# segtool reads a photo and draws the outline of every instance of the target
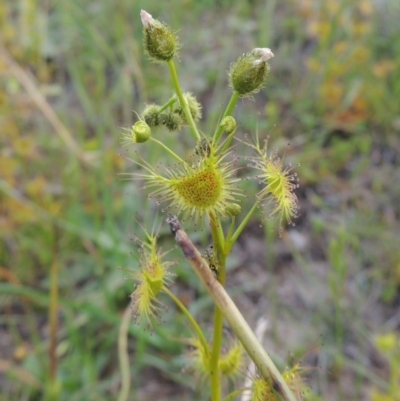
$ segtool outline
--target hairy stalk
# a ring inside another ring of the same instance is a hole
[[[168,152],[166,153],[168,153],[179,162],[183,164],[185,164],[184,160],[182,159],[174,152],[164,144],[160,141],[154,138],[155,137],[151,137],[148,139],[156,143],[162,147],[164,147],[162,148]]]
[[[209,347],[206,339],[200,327],[189,311],[183,304],[168,288],[164,287],[163,290],[176,304],[183,313],[187,318],[193,327],[195,331],[207,354],[209,353]]]
[[[257,367],[262,377],[269,381],[275,392],[285,401],[296,401],[296,399],[271,359],[258,340],[248,324],[235,305],[221,284],[214,276],[208,265],[182,228],[180,223],[176,216],[169,214],[167,221],[174,236],[183,253],[202,282],[241,343]]]
[[[223,145],[223,146],[221,150],[221,154],[225,153],[228,149],[230,146],[232,141],[236,134],[236,128],[228,137]]]
[[[239,94],[235,91],[234,91],[229,102],[227,107],[223,115],[220,120],[220,121],[227,116],[231,115],[236,105],[239,98]],[[223,127],[219,124],[214,134],[213,141],[214,143],[218,143],[219,140],[223,132]]]
[[[210,363],[211,369],[211,397],[212,401],[217,401],[221,400],[221,387],[219,367],[219,359],[221,346],[222,342],[223,326],[223,316],[221,312],[217,306],[215,306],[214,315],[214,328],[212,350]]]
[[[219,359],[222,342],[223,326],[223,315],[217,306],[215,306],[214,315],[214,327],[212,351],[210,363],[211,365],[211,396],[213,401],[220,400],[221,398],[221,388],[219,366]],[[210,214],[210,223],[212,234],[214,247],[216,250],[218,262],[218,279],[224,286],[226,279],[226,257],[223,251],[225,242],[224,235],[221,223],[218,217],[211,213]]]
[[[181,105],[183,109],[185,116],[190,128],[192,134],[196,141],[200,141],[201,137],[198,131],[186,101],[183,96],[180,86],[175,65],[172,59],[168,61],[168,64],[172,78],[173,84]]]
[[[228,254],[230,253],[233,246],[244,229],[257,209],[259,205],[257,200],[251,209],[245,217],[239,226],[233,234],[229,237],[227,237],[226,242],[225,249],[225,253]]]
[[[176,99],[174,98],[172,98],[162,106],[160,107],[159,112],[162,112],[163,111],[174,104],[176,101]]]
[[[224,251],[225,245],[225,239],[222,227],[220,220],[214,213],[210,213],[209,216],[210,220],[210,224],[213,240],[214,246],[217,254],[217,258],[220,265],[219,268],[219,280],[224,286],[226,277],[225,264],[226,255]]]

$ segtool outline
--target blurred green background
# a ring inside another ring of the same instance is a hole
[[[134,171],[136,165],[119,155],[119,128],[131,126],[146,103],[167,101],[172,89],[167,67],[150,63],[143,54],[139,13],[142,7],[177,30],[182,42],[178,67],[183,89],[192,91],[204,105],[203,132],[213,129],[230,96],[226,75],[230,63],[254,47],[270,47],[275,55],[266,89],[252,99],[240,102],[235,114],[242,133],[270,135],[273,146],[281,149],[290,140],[289,161],[299,163],[301,217],[282,237],[254,220],[233,252],[228,288],[253,327],[261,315],[269,321],[265,344],[282,370],[289,362],[288,352],[295,361],[303,360],[311,389],[303,397],[310,400],[353,400],[398,401],[400,396],[400,167],[400,3],[396,0],[267,1],[157,0],[5,0],[0,6],[0,400],[121,400],[121,376],[119,348],[127,336],[131,383],[128,400],[205,400],[204,383],[186,370],[187,349],[180,340],[191,333],[186,321],[171,307],[153,333],[136,327],[125,311],[134,285],[118,267],[135,268],[138,260],[137,247],[130,239],[142,233],[137,218],[150,230],[156,217],[161,223],[160,236],[165,250],[174,246],[163,222],[165,216],[139,192],[132,181],[118,181],[118,173]],[[177,250],[169,255],[179,261],[174,291],[200,321],[210,325],[211,304]],[[57,274],[59,294],[58,328],[49,323],[49,306],[54,303]],[[144,147],[139,151],[151,164],[161,159],[160,151]],[[207,232],[191,233],[201,248],[207,244]],[[178,141],[192,147],[186,130]],[[177,136],[161,133],[172,146]],[[57,343],[51,342],[51,331],[57,330]],[[243,382],[247,372],[239,373],[238,382]]]

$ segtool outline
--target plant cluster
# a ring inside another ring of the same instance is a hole
[[[130,176],[136,181],[144,182],[150,199],[155,199],[168,213],[168,222],[178,244],[215,302],[213,337],[209,339],[189,311],[168,288],[171,281],[170,262],[165,261],[165,256],[157,248],[156,234],[147,234],[147,240],[143,242],[139,273],[135,275],[137,286],[132,295],[132,307],[136,318],[145,320],[151,325],[154,320],[158,320],[162,306],[159,300],[160,293],[167,294],[188,319],[196,335],[193,339],[188,340],[194,350],[191,354],[194,367],[202,377],[209,379],[212,401],[220,400],[225,389],[224,380],[236,376],[244,366],[244,349],[259,369],[252,388],[253,400],[295,400],[302,388],[300,372],[297,367],[282,375],[264,350],[225,290],[227,256],[250,220],[259,208],[267,208],[268,217],[276,217],[281,231],[285,222],[292,224],[298,213],[298,202],[294,191],[298,186],[298,179],[291,166],[285,167],[277,152],[268,150],[267,141],[261,142],[257,136],[253,141],[239,140],[239,144],[250,147],[254,155],[248,158],[247,170],[256,172],[251,176],[256,179],[261,188],[254,199],[254,204],[246,215],[242,216],[242,202],[245,197],[237,173],[240,168],[232,146],[237,133],[237,124],[232,114],[239,99],[250,97],[264,87],[270,68],[268,62],[274,55],[269,48],[256,48],[242,56],[229,67],[229,82],[233,92],[230,100],[213,134],[200,132],[196,123],[200,120],[202,107],[193,94],[181,90],[174,60],[180,47],[178,39],[170,27],[152,17],[149,13],[141,11],[145,51],[153,62],[168,64],[175,93],[164,105],[152,104],[146,106],[138,121],[121,136],[123,145],[135,144],[142,147],[144,143],[161,147],[173,161],[170,165],[161,167],[152,165],[139,155],[134,161],[139,169]],[[157,139],[157,127],[164,127],[173,132],[179,131],[187,125],[194,140],[192,155],[186,159],[180,156],[161,139]],[[202,256],[182,228],[177,216],[195,226],[209,227],[212,235],[212,245]],[[238,339],[223,345],[223,319],[226,319]],[[231,399],[246,389],[239,389],[227,395],[225,399]]]

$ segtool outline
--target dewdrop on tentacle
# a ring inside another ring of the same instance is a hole
[[[242,344],[237,341],[231,341],[222,351],[219,357],[218,364],[220,373],[225,377],[233,378],[240,373],[244,363],[244,352]],[[189,342],[193,349],[188,355],[192,366],[195,372],[197,372],[199,376],[203,378],[212,374],[212,367],[210,357],[210,353],[206,350],[201,342],[197,339],[193,338]]]
[[[140,241],[141,245],[140,251],[141,255],[139,265],[140,272],[134,272],[134,279],[136,283],[136,287],[134,291],[131,295],[132,303],[132,312],[137,322],[145,319],[150,326],[152,320],[159,321],[161,311],[165,309],[164,305],[158,298],[159,293],[168,286],[172,279],[173,274],[168,270],[173,263],[163,260],[165,255],[160,252],[157,248],[157,241],[156,236],[147,234],[148,243]]]
[[[265,141],[265,145],[261,148],[257,138],[256,144],[247,144],[256,150],[259,156],[250,158],[252,162],[249,166],[260,171],[257,177],[259,183],[265,187],[257,194],[258,200],[268,206],[272,204],[272,209],[268,216],[271,217],[277,215],[279,219],[280,230],[282,230],[282,225],[285,220],[289,225],[294,225],[293,220],[298,217],[299,206],[297,197],[293,190],[299,188],[297,174],[293,172],[293,166],[290,165],[286,167],[283,166],[283,160],[278,156],[276,151],[267,152],[267,141]]]
[[[182,214],[183,220],[187,217],[194,219],[195,223],[211,213],[217,216],[226,216],[226,208],[230,203],[235,203],[242,193],[236,184],[241,180],[235,177],[237,168],[234,161],[227,159],[229,155],[225,154],[217,154],[213,144],[205,138],[196,146],[196,152],[199,156],[199,160],[190,164],[183,161],[169,168],[165,168],[163,174],[157,172],[154,167],[144,160],[136,163],[145,169],[146,173],[134,173],[133,178],[138,179],[143,179],[149,189],[154,188],[149,196],[161,203],[165,203],[170,207],[174,207],[174,214]]]

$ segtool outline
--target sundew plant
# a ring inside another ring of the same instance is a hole
[[[139,271],[135,274],[136,288],[131,297],[133,313],[137,321],[145,321],[150,325],[159,319],[163,306],[160,296],[169,296],[187,318],[195,337],[187,340],[193,350],[190,354],[194,368],[203,381],[208,381],[209,396],[213,401],[232,400],[244,391],[250,391],[252,401],[283,400],[292,401],[300,399],[303,387],[299,365],[280,373],[225,290],[226,276],[226,261],[235,243],[256,211],[263,208],[268,217],[273,217],[279,231],[283,230],[284,224],[292,224],[298,213],[298,202],[294,191],[298,186],[298,179],[291,166],[284,166],[283,161],[276,152],[267,149],[267,142],[262,142],[256,137],[252,140],[235,140],[237,126],[232,114],[239,99],[251,97],[264,87],[270,68],[268,62],[274,55],[269,48],[255,48],[242,56],[229,67],[229,79],[232,95],[228,104],[213,132],[201,132],[196,125],[201,117],[201,106],[192,93],[182,91],[174,61],[180,48],[178,37],[170,27],[155,19],[145,11],[141,11],[145,51],[151,60],[169,68],[174,89],[174,95],[163,105],[153,104],[147,105],[131,129],[126,129],[122,136],[123,145],[137,147],[135,162],[137,169],[131,175],[147,193],[150,202],[155,201],[167,212],[167,223],[184,255],[214,301],[213,332],[211,338],[169,288],[174,278],[172,261],[157,248],[157,235],[148,233],[142,241]],[[246,169],[257,182],[259,190],[248,213],[242,213],[242,202],[249,199],[241,188],[243,172],[238,176],[238,155],[242,146],[251,148],[252,156],[248,157]],[[169,131],[179,139],[181,128],[188,126],[193,143],[190,157],[179,155],[164,143],[162,132]],[[257,368],[250,388],[237,387],[234,391],[228,392],[227,382],[244,370],[245,352]],[[210,230],[213,244],[202,254],[195,247],[179,221],[185,221],[188,228]],[[160,146],[171,162],[162,167],[152,165],[141,157],[138,148],[145,146]],[[224,342],[223,321],[228,323],[237,338]]]

